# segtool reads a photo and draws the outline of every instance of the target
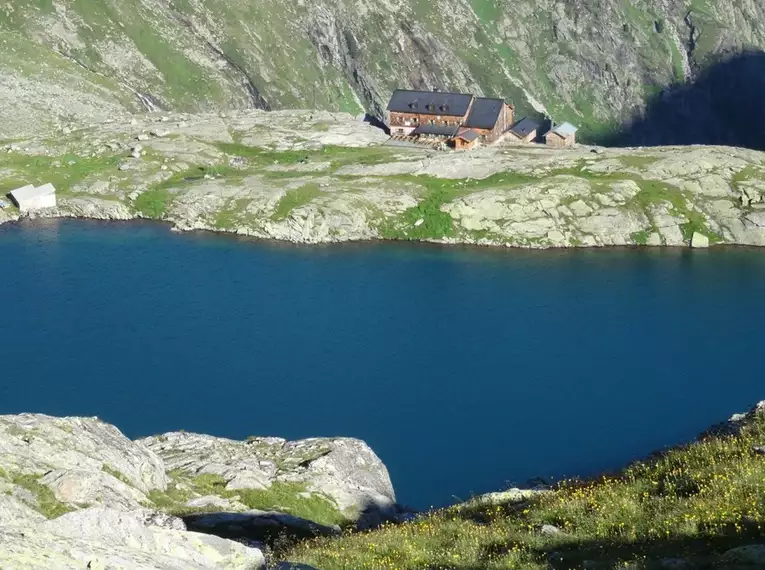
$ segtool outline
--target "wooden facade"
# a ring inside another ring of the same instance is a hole
[[[548,132],[545,138],[545,142],[548,146],[557,147],[565,147],[571,144],[570,139],[561,135],[552,132]]]
[[[545,141],[547,145],[558,148],[570,146],[576,143],[576,136],[577,128],[569,123],[565,123],[553,127],[545,136]]]
[[[473,148],[477,143],[481,135],[475,130],[461,130],[458,135],[454,137],[453,142],[455,150],[468,150]]]
[[[525,143],[531,143],[537,139],[539,132],[540,125],[534,120],[527,117],[522,119],[510,129],[510,132],[517,141]]]
[[[416,113],[394,112],[390,112],[387,124],[392,134],[409,135],[418,127],[422,125],[453,126],[457,126],[464,122],[465,116],[429,115]]]
[[[459,143],[461,149],[466,143],[471,147],[478,141],[487,144],[495,142],[507,132],[513,123],[514,115],[514,106],[501,99],[480,98],[469,94],[398,90],[394,93],[388,106],[387,123],[392,136],[411,136],[416,138],[421,136],[422,127],[429,126],[436,127],[464,127],[477,133],[476,140],[458,142],[453,136],[447,138],[456,148]]]

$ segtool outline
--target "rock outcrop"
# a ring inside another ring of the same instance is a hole
[[[64,515],[54,520],[42,522],[36,520],[18,521],[11,526],[0,524],[0,566],[9,569],[68,570],[122,568],[134,570],[265,570],[265,559],[260,550],[214,536],[189,532],[175,525],[163,528],[154,524],[150,513],[121,511],[103,507],[93,507]]]
[[[205,230],[302,243],[318,243],[381,239],[413,240],[531,248],[619,246],[630,245],[701,247],[725,244],[765,246],[765,153],[741,149],[703,146],[624,149],[548,148],[542,145],[520,145],[509,142],[458,154],[389,144],[385,133],[350,115],[302,111],[264,112],[254,111],[225,115],[142,115],[123,122],[88,126],[66,136],[30,138],[9,154],[0,155],[0,175],[21,181],[47,177],[60,181],[57,208],[33,213],[37,217],[73,217],[103,219],[155,219],[170,223],[177,231]],[[139,158],[132,158],[136,138],[147,132],[161,133],[143,141]],[[16,219],[19,214],[10,208],[0,212],[0,223]]]
[[[164,491],[168,485],[163,462],[158,456],[143,446],[130,441],[115,427],[96,418],[57,418],[41,415],[26,414],[17,416],[0,416],[0,468],[7,478],[38,490],[49,489],[57,502],[72,507],[95,504],[124,509],[136,509],[149,501],[148,496],[152,491]],[[47,499],[39,494],[20,497],[34,507],[40,507],[39,502]]]
[[[369,526],[396,515],[394,491],[386,467],[364,442],[352,439],[313,439],[291,442],[277,438],[255,438],[242,442],[195,434],[171,433],[136,441],[129,440],[117,428],[96,418],[57,418],[34,414],[0,417],[0,567],[10,569],[128,568],[152,570],[265,569],[265,558],[256,545],[288,537],[298,539],[339,534],[338,523],[323,524],[304,515]],[[268,503],[277,508],[265,510],[253,508],[252,503]]]
[[[394,515],[396,507],[395,495],[387,469],[374,452],[362,441],[348,438],[312,439],[291,442],[278,438],[252,438],[246,442],[190,433],[170,433],[140,440],[141,444],[162,458],[168,470],[187,473],[192,476],[211,475],[220,477],[227,491],[267,489],[275,483],[294,483],[304,486],[307,492],[314,492],[331,500],[339,512],[346,513],[348,519],[356,520],[363,526],[369,526]]]

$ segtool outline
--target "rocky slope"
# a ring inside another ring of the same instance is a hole
[[[138,570],[249,570],[313,568],[279,561],[267,546],[290,538],[315,541],[290,541],[288,550],[277,550],[324,568],[387,568],[418,567],[461,568],[453,551],[480,557],[483,563],[464,567],[487,567],[482,543],[530,532],[537,549],[539,520],[546,522],[540,533],[556,554],[552,568],[575,568],[583,556],[619,556],[622,563],[635,553],[621,540],[613,553],[607,540],[594,547],[585,540],[567,546],[568,534],[577,528],[566,523],[564,532],[536,516],[534,510],[565,500],[599,500],[598,508],[555,511],[555,516],[594,516],[604,523],[595,529],[610,529],[609,508],[627,526],[635,524],[639,505],[626,508],[635,484],[640,501],[649,501],[643,479],[653,475],[664,514],[651,516],[685,516],[666,509],[675,502],[684,509],[698,501],[704,515],[722,525],[738,511],[709,510],[710,500],[716,508],[746,498],[737,532],[708,543],[717,559],[730,565],[650,565],[651,557],[688,550],[688,546],[676,542],[674,551],[666,551],[654,535],[634,568],[723,568],[737,570],[762,567],[748,560],[762,561],[763,546],[731,547],[751,543],[762,528],[761,514],[743,516],[745,509],[760,514],[763,428],[764,401],[746,414],[738,414],[704,433],[697,444],[661,455],[655,464],[669,473],[653,473],[650,461],[627,468],[624,479],[605,477],[586,486],[504,491],[481,496],[442,511],[419,515],[400,511],[385,466],[365,443],[351,439],[310,439],[290,443],[278,438],[253,438],[240,442],[204,435],[175,432],[131,442],[115,427],[95,418],[58,418],[36,414],[0,416],[0,567],[7,570],[128,568]],[[674,482],[679,476],[703,478],[718,491],[686,493],[688,487],[666,486],[663,476]],[[497,559],[520,552],[529,568],[541,568],[538,551],[498,550]],[[330,520],[366,529],[386,521],[412,524],[386,524],[378,531],[340,534],[340,527]],[[534,520],[505,527],[504,517],[528,516]],[[696,541],[689,551],[700,561],[701,552]],[[617,567],[599,562],[593,568]]]
[[[33,215],[115,219],[151,218],[166,221],[179,230],[201,229],[308,243],[377,239],[406,239],[537,248],[624,245],[677,246],[719,244],[765,245],[765,153],[740,149],[706,146],[629,149],[576,148],[557,150],[538,145],[502,144],[465,153],[447,153],[419,147],[390,146],[384,133],[355,117],[342,113],[254,111],[228,114],[128,116],[108,123],[83,125],[55,135],[31,137],[8,144],[0,155],[0,192],[29,183],[53,182],[59,190],[59,208]],[[0,210],[0,222],[19,219],[15,208]]]
[[[250,570],[266,567],[259,540],[273,540],[282,535],[308,537],[338,534],[341,525],[371,526],[398,516],[393,489],[385,465],[362,441],[347,439],[315,439],[291,442],[276,438],[252,438],[246,443],[193,434],[171,433],[135,442],[126,438],[118,429],[95,418],[59,418],[27,414],[15,416],[0,416],[0,567],[7,569],[121,568],[179,570],[220,568]]]
[[[595,136],[645,109],[647,102],[666,86],[691,80],[702,70],[727,55],[765,47],[765,6],[750,0],[631,0],[624,2],[544,0],[451,0],[447,5],[421,0],[323,0],[316,2],[277,0],[266,2],[194,0],[46,0],[16,0],[0,6],[0,138],[11,138],[69,121],[72,117],[104,119],[122,111],[163,110],[194,112],[250,108],[272,109],[307,108],[380,114],[392,89],[398,86],[463,90],[512,99],[523,113],[544,112],[582,125],[583,135]]]

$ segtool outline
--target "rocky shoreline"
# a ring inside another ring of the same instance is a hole
[[[765,246],[765,153],[726,147],[681,147],[630,149],[606,149],[581,146],[571,149],[550,149],[540,145],[516,145],[506,142],[468,152],[454,153],[388,145],[385,133],[352,115],[301,111],[251,112],[229,115],[146,115],[119,122],[86,125],[49,136],[12,143],[0,157],[0,185],[8,191],[16,184],[53,182],[58,190],[58,208],[34,213],[31,217],[66,217],[112,220],[151,219],[165,222],[178,231],[202,230],[308,244],[374,240],[405,240],[520,248],[593,247],[631,245],[697,247],[719,244]],[[18,220],[18,210],[0,210],[0,223]]]
[[[282,537],[305,538],[338,534],[344,527],[369,528],[402,516],[386,467],[363,441],[347,438],[317,438],[291,442],[282,439],[253,437],[243,442],[177,431],[131,442],[115,427],[95,418],[58,418],[35,414],[0,416],[0,565],[4,568],[101,568],[122,567],[155,569],[221,568],[250,570],[265,567],[264,544]]]

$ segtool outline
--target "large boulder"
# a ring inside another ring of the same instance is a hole
[[[721,568],[734,568],[737,570],[743,570],[750,567],[752,570],[765,568],[765,544],[758,544],[735,548],[728,551],[720,558]]]
[[[203,435],[175,432],[143,439],[140,443],[163,459],[168,471],[179,470],[192,475],[217,475],[225,481],[226,490],[266,489],[276,482],[304,484],[308,491],[320,494],[332,500],[341,514],[365,527],[373,526],[381,521],[392,517],[396,511],[395,495],[387,469],[381,460],[365,442],[348,438],[318,438],[289,442],[280,438],[251,438],[245,442]]]
[[[178,530],[180,524],[168,517],[156,516],[147,511],[126,512],[102,507],[81,510],[31,527],[0,527],[0,567],[5,569],[46,570],[53,568],[60,570],[122,568],[134,570],[264,570],[265,560],[262,551],[214,536]]]
[[[115,427],[96,418],[56,418],[44,415],[24,414],[13,416],[0,416],[0,477],[8,484],[19,486],[41,485],[50,489],[58,501],[72,507],[99,504],[126,509],[135,509],[148,502],[148,494],[154,490],[165,490],[167,486],[164,464],[157,455],[139,443],[129,440]]]

